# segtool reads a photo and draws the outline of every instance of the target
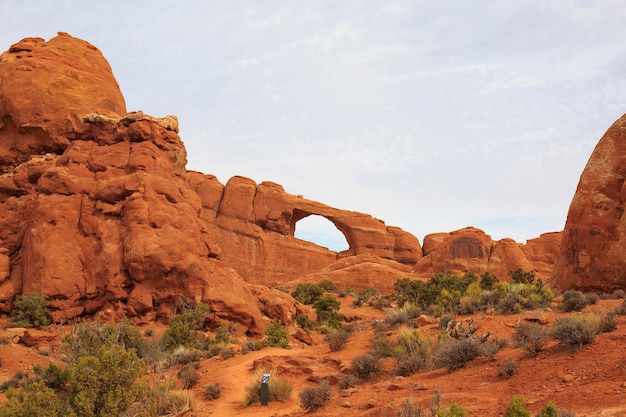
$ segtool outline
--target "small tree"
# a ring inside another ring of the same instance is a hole
[[[530,417],[530,413],[524,408],[525,404],[523,396],[516,395],[512,397],[509,405],[505,411],[504,417]]]
[[[280,320],[276,319],[265,329],[265,339],[270,347],[276,347],[287,348],[289,344],[288,333],[286,326],[284,326]]]
[[[312,304],[322,296],[325,290],[320,286],[315,284],[305,283],[303,284],[299,284],[291,295],[298,301],[303,304]]]
[[[11,313],[10,322],[15,326],[40,328],[51,323],[48,317],[48,303],[45,297],[40,292],[32,292],[26,295],[18,295],[14,301]]]

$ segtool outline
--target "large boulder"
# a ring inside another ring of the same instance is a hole
[[[626,258],[623,253],[626,242],[626,220],[623,214],[626,197],[626,115],[622,115],[607,131],[597,144],[581,176],[569,209],[561,246],[553,271],[552,284],[562,290],[575,289],[586,291],[612,291],[616,289],[626,289]]]

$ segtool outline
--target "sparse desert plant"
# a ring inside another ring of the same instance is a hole
[[[402,352],[398,355],[397,362],[397,373],[402,376],[408,376],[416,372],[430,368],[432,364],[432,355],[427,341],[422,338],[417,330],[413,329],[403,329],[400,333],[398,341],[399,346]]]
[[[592,292],[588,292],[584,294],[584,299],[585,297],[586,304],[591,305],[595,305],[599,301],[600,297],[597,293]]]
[[[318,286],[322,288],[323,290],[328,291],[337,291],[338,287],[333,281],[328,279],[324,279],[318,283]]]
[[[518,362],[512,358],[509,358],[503,362],[498,368],[498,374],[501,376],[508,378],[512,377],[517,371],[519,366]]]
[[[480,342],[470,338],[465,338],[461,339],[450,339],[438,348],[435,354],[435,362],[438,367],[446,367],[449,372],[462,368],[470,361],[483,354],[482,345]]]
[[[504,417],[531,417],[530,413],[524,408],[525,404],[523,396],[518,395],[514,395],[511,400],[509,405],[505,411]]]
[[[346,374],[341,377],[338,382],[338,385],[340,389],[345,390],[345,389],[357,386],[360,382],[360,380],[356,375],[352,374]]]
[[[572,290],[568,290],[563,293],[562,298],[562,307],[563,311],[568,312],[577,311],[581,311],[587,304],[584,294],[580,291]]]
[[[409,314],[406,310],[400,309],[392,309],[385,312],[384,322],[391,326],[395,326],[406,323],[410,319]]]
[[[596,324],[591,320],[585,318],[581,316],[570,316],[566,317],[561,317],[556,320],[552,328],[551,335],[563,345],[579,350],[585,345],[591,343],[599,331],[599,318]]]
[[[600,314],[600,333],[606,333],[611,332],[615,330],[617,326],[617,321],[616,317],[617,313],[614,311],[606,311]]]
[[[576,417],[576,413],[573,411],[569,409],[560,409],[558,413],[558,417]]]
[[[615,310],[616,314],[621,315],[626,315],[626,300],[619,305],[615,308]]]
[[[516,347],[522,347],[527,352],[530,357],[535,357],[544,347],[547,341],[548,331],[540,324],[532,322],[520,322],[513,333],[513,340],[515,343]]]
[[[287,381],[281,377],[276,369],[273,369],[269,372],[270,376],[268,384],[268,402],[282,402],[289,398],[293,390],[293,386]],[[256,403],[261,402],[260,389],[262,380],[265,370],[260,368],[255,371],[254,380],[245,389],[245,397],[244,402],[246,406]]]
[[[246,354],[250,352],[255,350],[255,346],[254,342],[250,341],[246,341],[241,347],[241,353],[245,355]]]
[[[32,292],[28,294],[21,294],[17,295],[13,303],[11,312],[10,321],[12,325],[22,327],[33,327],[38,328],[50,324],[50,321],[48,317],[48,303],[44,295],[38,292]]]
[[[205,385],[204,390],[204,397],[209,400],[216,400],[216,399],[220,398],[222,392],[222,388],[220,384],[216,382],[213,383]]]
[[[368,354],[360,355],[354,358],[351,363],[351,373],[360,379],[365,380],[376,375],[380,372],[381,368],[380,359],[374,355]]]
[[[397,417],[430,417],[433,415],[426,409],[421,407],[417,401],[413,402],[408,397],[403,400],[397,412]]]
[[[549,402],[546,406],[540,410],[538,414],[535,415],[535,417],[559,417],[558,409],[557,408],[553,402]]]
[[[197,371],[199,367],[199,362],[192,362],[181,367],[177,374],[178,378],[181,382],[183,389],[188,389],[193,387],[198,381],[200,377]]]
[[[441,315],[439,320],[438,327],[439,330],[445,330],[447,327],[449,322],[455,320],[454,316],[446,313],[446,314]]]
[[[383,333],[376,333],[370,342],[370,352],[371,354],[380,358],[387,357],[393,357],[395,352],[394,348],[394,344],[390,337]]]
[[[286,326],[285,327],[279,319],[275,319],[272,324],[266,327],[265,332],[265,340],[269,346],[274,347],[288,348],[289,344],[288,333]]]
[[[327,342],[328,340],[329,347],[331,351],[338,351],[342,350],[345,346],[351,334],[348,330],[342,328],[329,333],[326,337]]]
[[[438,417],[466,417],[468,414],[468,410],[452,402],[452,403],[448,408],[443,410],[439,410],[437,414]]]
[[[322,380],[317,387],[308,387],[302,390],[299,394],[299,398],[301,407],[308,410],[315,410],[320,408],[324,406],[330,399],[332,395],[332,391],[327,380]]]

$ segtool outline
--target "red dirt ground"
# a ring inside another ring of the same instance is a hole
[[[552,341],[534,358],[529,358],[521,348],[506,348],[499,351],[494,359],[482,357],[469,363],[465,368],[449,373],[443,369],[417,373],[407,378],[394,375],[395,359],[384,359],[383,372],[373,380],[341,392],[336,383],[348,371],[353,358],[367,351],[373,332],[370,322],[384,318],[384,312],[370,307],[351,308],[349,298],[343,300],[343,312],[357,318],[361,330],[354,333],[343,350],[332,353],[320,334],[315,336],[316,345],[310,346],[292,340],[290,349],[266,348],[243,355],[239,353],[225,360],[218,356],[201,361],[200,369],[201,379],[193,389],[192,410],[183,414],[187,417],[218,416],[250,416],[267,417],[290,416],[342,416],[395,417],[402,401],[408,397],[426,408],[437,390],[441,395],[441,403],[445,408],[453,402],[469,410],[472,416],[502,416],[513,394],[523,394],[528,409],[535,414],[551,400],[561,409],[576,411],[576,416],[626,416],[626,317],[618,315],[618,325],[615,331],[598,335],[593,342],[577,352],[565,348]],[[34,362],[46,366],[53,362],[60,363],[60,330],[56,342],[32,348],[12,342],[0,346],[0,383],[14,376],[17,370],[28,371],[31,375]],[[278,370],[280,376],[290,382],[294,388],[290,398],[284,402],[272,402],[267,406],[253,405],[245,408],[243,401],[245,387],[253,382],[256,367]],[[556,310],[552,311],[505,316],[479,314],[459,317],[462,321],[472,316],[479,327],[478,335],[488,331],[493,336],[510,340],[516,324],[525,317],[541,314],[550,327],[555,319],[566,314]],[[329,379],[334,395],[324,407],[316,411],[305,411],[299,406],[298,394],[304,387],[315,386],[320,379]],[[498,368],[508,357],[519,361],[519,371],[509,379],[499,376]],[[223,389],[220,399],[207,402],[203,397],[204,385],[218,381]],[[587,309],[601,311],[613,308],[624,300],[603,300]],[[437,334],[437,320],[419,328],[421,334],[432,337]],[[152,377],[159,379],[175,378],[176,368]],[[158,336],[165,326],[155,323],[142,328],[152,328]],[[246,339],[240,338],[238,344],[233,346],[236,350]]]

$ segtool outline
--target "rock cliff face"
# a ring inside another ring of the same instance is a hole
[[[414,272],[420,276],[428,277],[437,272],[451,271],[460,274],[471,271],[479,275],[486,272],[496,276],[499,280],[504,281],[509,279],[508,273],[519,268],[525,271],[535,271],[536,278],[546,281],[551,277],[552,267],[557,254],[561,238],[561,232],[556,232],[543,234],[538,238],[529,240],[525,245],[518,243],[511,239],[503,239],[495,242],[483,230],[469,227],[448,233],[439,233],[428,235],[424,238],[423,247],[423,258],[414,266]]]
[[[581,176],[577,189],[570,206],[564,231],[562,245],[554,267],[552,284],[564,290],[573,289],[604,291],[612,291],[616,289],[626,289],[626,260],[624,247],[626,243],[626,220],[623,215],[626,198],[626,114],[614,123],[600,140],[592,154]]]

